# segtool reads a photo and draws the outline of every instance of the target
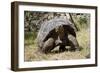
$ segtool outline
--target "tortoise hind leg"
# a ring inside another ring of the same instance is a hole
[[[65,45],[60,45],[59,51],[62,52],[64,52],[66,50]]]
[[[45,40],[44,46],[43,44],[42,52],[47,53],[51,52],[51,51],[54,47],[54,39],[53,38],[49,38],[46,42]]]

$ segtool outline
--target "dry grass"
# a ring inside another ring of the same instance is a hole
[[[39,51],[37,45],[36,43],[35,45],[35,41],[31,40],[29,41],[33,43],[29,44],[27,44],[28,42],[26,39],[25,43],[25,61],[33,61],[48,60],[63,60],[78,59],[86,59],[88,55],[89,57],[90,53],[89,42],[90,41],[89,38],[89,30],[82,30],[79,32],[77,32],[77,39],[79,43],[79,44],[82,48],[81,47],[81,51],[77,51],[73,52],[69,51],[59,52],[58,53],[52,52],[48,54],[44,54],[40,52]],[[57,50],[58,50],[59,47],[56,47],[54,51]]]

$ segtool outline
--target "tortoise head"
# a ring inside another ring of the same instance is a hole
[[[61,26],[56,27],[56,30],[55,28],[57,35],[58,33],[58,37],[61,39],[59,40],[62,40],[65,34],[64,35],[64,30],[63,25],[59,25]]]

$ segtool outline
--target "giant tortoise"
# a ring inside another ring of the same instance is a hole
[[[63,18],[56,18],[52,19],[41,24],[41,27],[38,33],[37,37],[37,41],[38,47],[43,51],[41,52],[48,53],[52,50],[57,46],[60,46],[59,50],[62,51],[63,51],[67,48],[64,47],[69,46],[72,48],[70,49],[75,49],[73,50],[78,49],[79,49],[79,45],[76,39],[76,34],[74,25],[67,19]]]

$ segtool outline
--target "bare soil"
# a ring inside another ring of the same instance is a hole
[[[58,48],[60,47],[55,48],[57,49],[55,50],[54,50],[50,53],[49,54],[45,54],[41,52],[40,52],[38,48],[34,48],[30,45],[31,46],[26,46],[25,49],[25,61],[35,61],[48,60],[65,60],[78,59],[86,59],[88,54],[89,54],[89,51],[88,50],[74,51],[69,51],[67,50],[63,52],[59,52]],[[84,52],[85,52],[85,53],[84,54]]]

